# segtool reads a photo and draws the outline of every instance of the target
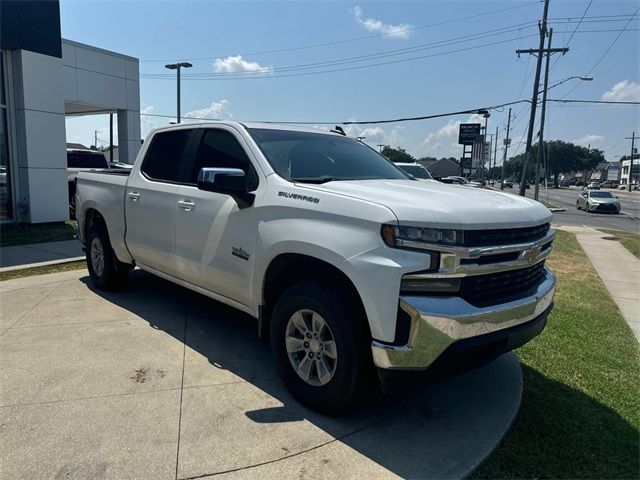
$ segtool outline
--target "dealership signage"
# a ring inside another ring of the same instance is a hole
[[[468,145],[472,144],[477,141],[480,134],[481,124],[477,123],[461,123],[459,129],[459,137],[458,144]]]

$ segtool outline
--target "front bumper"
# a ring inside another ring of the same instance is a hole
[[[591,203],[588,207],[591,212],[597,212],[618,213],[620,209],[619,205],[612,203]]]
[[[409,339],[405,345],[395,345],[373,340],[372,344],[373,360],[377,368],[388,370],[426,370],[448,349],[464,340],[476,338],[492,338],[492,342],[501,335],[487,335],[499,332],[505,332],[506,341],[495,345],[505,351],[504,346],[510,346],[507,350],[519,347],[531,338],[527,338],[520,342],[510,342],[509,331],[517,331],[516,327],[546,316],[552,305],[556,284],[555,278],[549,270],[545,268],[545,278],[530,294],[522,298],[497,305],[478,307],[470,304],[460,297],[424,296],[401,296],[400,301],[400,308],[410,316]]]

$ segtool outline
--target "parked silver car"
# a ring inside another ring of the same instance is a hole
[[[589,190],[580,194],[576,202],[576,208],[585,210],[587,212],[601,212],[620,213],[620,204],[617,197],[610,192],[597,190]]]

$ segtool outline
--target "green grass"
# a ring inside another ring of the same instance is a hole
[[[523,368],[524,386],[521,408],[509,432],[489,459],[473,474],[471,478],[580,478],[639,479],[640,377],[640,350],[634,337],[573,235],[565,232],[559,232],[549,264],[559,280],[555,307],[542,334],[517,352]]]
[[[55,241],[72,240],[76,234],[75,225],[75,221],[68,221],[63,223],[47,224],[34,224],[0,225],[0,247],[12,246]]]
[[[637,234],[620,231],[601,229],[599,230],[603,232],[611,235],[617,238],[620,243],[631,253],[635,256],[640,259],[640,235]]]
[[[80,261],[70,262],[52,265],[43,266],[21,269],[0,272],[0,281],[4,281],[19,278],[37,275],[41,275],[51,273],[55,273],[86,268],[86,261],[82,260]]]

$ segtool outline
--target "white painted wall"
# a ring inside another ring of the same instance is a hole
[[[140,105],[139,82],[139,63],[138,59],[64,39],[62,45],[65,86],[64,93],[66,113],[107,113],[116,111],[118,116],[118,141],[120,162],[133,163],[140,148]]]
[[[12,98],[9,105],[16,139],[11,160],[11,170],[17,173],[14,186],[14,218],[20,222],[34,223],[62,221],[68,219],[68,198],[66,148],[65,113],[103,113],[118,112],[119,161],[133,163],[140,148],[140,126],[139,63],[135,58],[62,39],[63,59],[22,50],[10,51]]]
[[[16,139],[16,158],[11,167],[18,168],[18,185],[15,185],[17,205],[14,209],[14,217],[19,221],[34,223],[62,221],[68,218],[65,123],[63,89],[63,68],[61,59],[24,50],[13,50],[11,55],[13,78],[13,99]]]

